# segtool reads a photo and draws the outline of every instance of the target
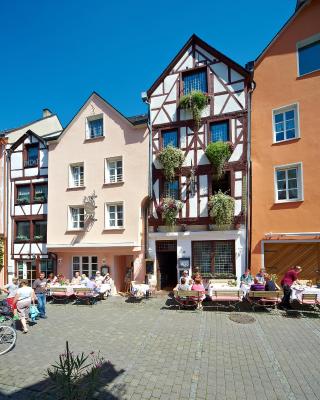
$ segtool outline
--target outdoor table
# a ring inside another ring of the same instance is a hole
[[[317,296],[318,301],[320,301],[320,288],[315,287],[301,286],[293,286],[291,287],[292,291],[291,296],[291,300],[295,300],[302,301],[302,295],[305,294],[316,294]]]
[[[132,283],[132,294],[139,297],[139,295],[143,294],[143,296],[148,297],[149,295],[150,287],[148,284],[138,283]]]
[[[231,286],[227,284],[212,284],[214,285],[209,285],[208,288],[207,293],[210,298],[212,297],[214,291],[233,292],[237,292],[241,291],[243,293],[244,291],[242,287],[236,286]]]

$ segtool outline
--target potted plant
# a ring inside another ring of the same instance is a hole
[[[229,227],[232,223],[234,219],[235,199],[219,190],[218,192],[211,196],[208,203],[209,213],[210,217],[214,220],[215,224],[220,228],[225,227]]]
[[[45,195],[43,194],[38,194],[34,196],[34,201],[41,202],[46,202],[46,200],[47,200]]]
[[[37,241],[43,241],[44,238],[43,235],[34,235],[34,240]]]
[[[16,237],[16,241],[29,241],[29,238],[27,236],[23,235],[17,235]]]
[[[217,179],[219,179],[223,176],[224,172],[224,168],[226,163],[232,154],[233,146],[231,142],[216,141],[218,142],[211,142],[207,147],[205,153],[207,157],[212,165],[214,170],[214,174]]]
[[[180,102],[179,104],[181,109],[183,109],[191,111],[195,125],[196,129],[199,129],[203,110],[206,108],[209,102],[209,95],[201,91],[191,91],[190,93],[181,97]]]
[[[162,217],[164,220],[166,225],[172,227],[176,224],[176,220],[179,212],[182,208],[182,202],[178,200],[176,200],[172,198],[164,198],[161,203],[157,208],[157,212],[161,213]]]
[[[29,203],[29,200],[26,198],[20,197],[22,198],[17,198],[17,204],[21,205],[25,205]]]
[[[157,157],[162,166],[164,170],[164,174],[167,181],[173,181],[175,177],[175,170],[177,169],[181,169],[183,163],[185,158],[184,153],[183,151],[170,145],[169,145],[160,152]]]

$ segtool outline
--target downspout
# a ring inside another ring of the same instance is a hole
[[[151,123],[150,102],[146,93],[142,93],[141,97],[144,103],[147,104],[148,110],[147,114],[148,114],[147,126],[148,130],[149,141],[148,145],[148,200],[149,198],[148,204],[144,211],[145,215],[144,233],[145,241],[144,240],[145,245],[144,247],[145,259],[148,259],[150,255],[149,252],[149,235],[148,237],[149,229],[148,221],[149,209],[149,205],[152,198],[152,134]]]
[[[9,246],[10,246],[11,249],[11,242],[9,245],[9,215],[10,215],[9,210],[9,204],[11,204],[11,202],[9,198],[9,184],[10,162],[10,151],[5,148],[5,163],[6,181],[5,200],[6,198],[5,205],[6,210],[5,213],[5,234],[6,240],[5,238],[6,246],[5,259],[6,271],[5,282],[8,282],[8,273],[9,255],[9,251],[11,255],[11,250],[10,251]],[[10,198],[12,194],[10,189]],[[11,239],[12,241],[12,236]]]
[[[250,88],[248,92],[248,121],[247,144],[247,180],[246,184],[247,198],[246,223],[246,253],[245,262],[246,268],[251,267],[251,256],[250,258],[251,250],[251,234],[252,230],[251,209],[251,188],[252,172],[251,149],[251,116],[252,94],[256,85],[253,79],[253,70],[251,70]]]

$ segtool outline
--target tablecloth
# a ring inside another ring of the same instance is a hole
[[[297,300],[302,301],[302,295],[305,294],[317,294],[317,298],[319,302],[320,300],[320,288],[312,287],[302,287],[295,286],[291,287],[292,291],[291,296],[291,300]]]

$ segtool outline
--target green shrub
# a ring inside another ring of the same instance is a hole
[[[207,157],[211,163],[214,169],[214,173],[218,179],[221,178],[224,172],[224,168],[225,164],[231,156],[232,152],[232,148],[229,142],[216,141],[218,142],[211,142],[207,147],[205,153]]]
[[[208,203],[209,213],[210,217],[214,219],[215,224],[218,226],[228,225],[232,224],[234,220],[234,216],[235,202],[234,198],[226,194],[220,190],[212,196],[211,196]]]
[[[175,170],[177,169],[181,169],[183,163],[185,158],[184,153],[183,151],[170,145],[169,145],[160,152],[157,157],[162,166],[164,170],[164,174],[167,181],[173,181],[175,177]]]
[[[196,128],[199,129],[200,125],[201,118],[202,112],[205,109],[209,102],[209,98],[207,94],[206,94],[201,91],[193,91],[188,94],[181,97],[180,102],[179,104],[181,109],[183,109],[191,111],[192,113]]]

